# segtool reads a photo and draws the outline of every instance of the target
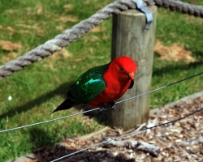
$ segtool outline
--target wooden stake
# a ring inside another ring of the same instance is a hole
[[[147,8],[153,13],[153,21],[150,26],[150,30],[145,30],[146,18],[145,14],[137,10],[128,10],[121,13],[113,16],[112,41],[112,59],[123,55],[128,56],[135,60],[138,66],[138,69],[135,76],[135,83],[132,89],[129,89],[125,95],[118,100],[122,100],[137,95],[141,94],[150,90],[151,88],[152,65],[153,63],[153,49],[155,37],[156,17],[157,10],[156,6],[152,6]],[[111,127],[121,127],[125,130],[135,127],[138,124],[145,122],[147,122],[149,114],[150,96],[146,94],[145,96],[134,99],[126,102],[120,103],[116,105],[116,111],[112,113],[112,118]]]

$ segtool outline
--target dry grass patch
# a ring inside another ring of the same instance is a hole
[[[167,46],[163,45],[163,43],[159,41],[157,41],[154,47],[154,50],[159,56],[160,54],[160,58],[158,59],[163,60],[179,62],[184,62],[189,63],[197,61],[191,56],[191,51],[187,50],[184,46],[180,45],[179,45],[176,43],[172,44],[171,46]]]
[[[0,46],[2,50],[9,51],[19,50],[22,46],[21,43],[15,43],[8,41],[0,40]]]

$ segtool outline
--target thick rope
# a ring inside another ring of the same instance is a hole
[[[169,9],[173,11],[177,11],[181,13],[185,13],[191,15],[203,18],[203,6],[193,5],[194,4],[185,3],[180,1],[170,0],[154,0],[155,4],[160,7],[163,7]]]
[[[47,57],[51,55],[55,52],[60,50],[64,47],[69,45],[74,41],[76,40],[93,28],[108,18],[113,14],[117,14],[121,11],[123,11],[129,9],[135,9],[136,5],[135,0],[118,0],[108,5],[89,18],[85,20],[82,21],[74,26],[70,29],[66,30],[61,34],[57,35],[54,39],[50,40],[30,51],[21,56],[14,60],[8,62],[4,65],[0,66],[0,80],[7,76],[11,75],[14,72],[19,71],[23,69],[23,67],[30,65],[35,62],[40,60],[45,57]],[[196,16],[203,17],[203,7],[195,5],[191,5],[187,3],[180,2],[173,0],[142,0],[146,3],[144,4],[149,6],[155,4],[161,7],[169,8],[169,9],[178,11],[183,13],[187,13]]]
[[[126,10],[130,8],[132,9],[136,8],[135,4],[133,1],[127,0],[118,0],[120,1],[115,1],[115,2],[108,5],[89,18],[85,20],[82,21],[74,26],[70,29],[66,30],[61,34],[57,35],[54,39],[48,41],[34,49],[16,59],[9,62],[4,65],[0,66],[0,80],[4,78],[3,77],[11,75],[14,72],[19,71],[23,69],[23,67],[27,66],[35,62],[40,60],[45,57],[52,55],[53,53],[62,49],[62,47],[70,45],[72,42],[79,38],[104,20],[111,16],[114,12],[116,14],[121,11]]]

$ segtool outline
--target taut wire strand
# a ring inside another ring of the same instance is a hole
[[[44,121],[31,124],[21,126],[17,127],[4,130],[0,130],[0,133],[8,132],[11,131],[24,128],[38,125],[51,122],[59,120],[68,118],[82,114],[97,110],[100,108],[93,108],[95,109],[91,109],[86,111],[73,114],[72,114],[68,116],[64,116],[57,118],[56,118],[49,120]]]
[[[65,116],[53,119],[40,122],[26,125],[13,128],[2,130],[0,130],[0,133],[7,132],[20,129],[24,128],[38,125],[51,122],[59,120],[68,118],[82,114],[83,114],[93,111],[101,109],[98,107],[99,108],[95,108],[85,111],[81,112],[67,116]],[[183,79],[177,81],[161,87],[155,89],[138,95],[125,99],[121,100],[116,102],[115,104],[118,104],[122,102],[126,102],[126,101],[146,95],[166,88],[179,83],[192,78],[203,74],[203,72],[199,72],[201,73],[198,73]]]

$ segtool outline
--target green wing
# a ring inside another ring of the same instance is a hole
[[[73,101],[74,104],[87,103],[91,101],[105,89],[106,85],[105,81],[103,79],[103,75],[107,69],[109,64],[105,64],[107,65],[104,65],[96,67],[90,69],[80,76],[76,82],[71,86],[69,91],[67,95],[70,100]]]

